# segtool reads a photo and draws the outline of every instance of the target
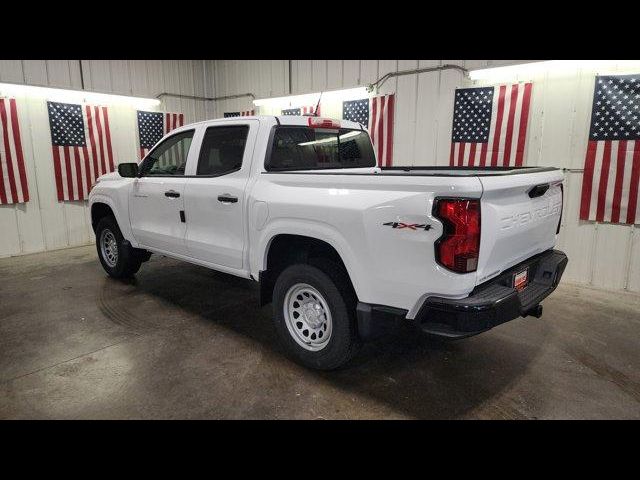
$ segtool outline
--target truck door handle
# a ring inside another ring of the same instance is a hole
[[[238,198],[234,196],[232,196],[228,194],[224,194],[217,197],[219,202],[226,203],[236,203],[238,202]]]
[[[174,190],[169,190],[164,193],[165,196],[168,197],[172,198],[176,198],[180,197],[180,193]]]

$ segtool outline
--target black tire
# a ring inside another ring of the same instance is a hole
[[[343,270],[331,262],[320,261],[313,264],[293,264],[282,271],[276,280],[273,293],[274,323],[281,341],[289,354],[297,361],[307,367],[320,370],[332,370],[340,367],[352,359],[359,349],[361,343],[357,332],[355,310],[356,298]],[[320,351],[309,351],[298,344],[293,335],[288,329],[284,311],[285,298],[288,291],[296,284],[306,284],[316,289],[323,297],[330,311],[332,320],[332,329],[331,336],[328,342]]]
[[[98,256],[104,269],[111,277],[118,278],[128,278],[135,274],[140,268],[142,261],[142,254],[139,252],[145,252],[134,248],[124,238],[114,217],[108,216],[101,219],[96,228],[96,244]],[[108,234],[108,232],[112,233],[115,238],[115,242],[117,250],[117,260],[113,266],[109,260],[104,258],[101,246],[101,241],[103,233]]]

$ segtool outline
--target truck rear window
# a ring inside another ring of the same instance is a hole
[[[376,165],[375,157],[371,142],[367,133],[361,130],[346,129],[334,130],[313,129],[308,127],[288,126],[275,127],[271,153],[265,166],[266,170],[297,170],[372,167]]]

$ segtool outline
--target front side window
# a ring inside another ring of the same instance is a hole
[[[194,131],[190,130],[173,135],[164,141],[150,153],[143,162],[141,169],[143,175],[158,175],[162,176],[169,175],[184,176],[188,154],[194,133]]]
[[[245,125],[210,127],[205,132],[199,157],[197,171],[197,175],[210,176],[217,176],[226,174],[240,169],[242,165],[242,161],[249,128]]]
[[[266,166],[267,170],[292,170],[372,167],[376,165],[375,157],[371,142],[367,133],[361,130],[344,129],[336,130],[317,129],[306,127],[294,127],[282,126],[276,128],[273,139],[270,158]]]

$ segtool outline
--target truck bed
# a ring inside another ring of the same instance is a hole
[[[408,167],[400,166],[398,167],[381,167],[381,174],[410,175],[435,176],[495,176],[514,175],[543,172],[557,170],[557,167],[542,167],[532,166],[510,167],[460,167],[438,166],[428,166]]]
[[[528,167],[524,166],[518,167],[460,167],[438,166],[426,166],[410,167],[399,166],[395,167],[383,167],[348,169],[317,169],[311,170],[307,169],[293,170],[292,169],[282,170],[273,169],[263,173],[282,174],[307,174],[330,175],[362,175],[403,176],[422,176],[445,177],[474,177],[501,176],[527,174],[560,170],[555,167],[542,167],[532,166]]]

